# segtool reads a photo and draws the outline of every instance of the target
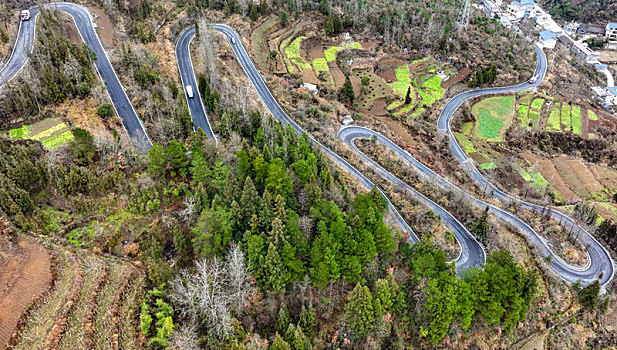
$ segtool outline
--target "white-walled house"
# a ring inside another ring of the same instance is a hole
[[[507,10],[506,8],[508,18],[512,21],[518,21],[525,17],[525,7],[518,1],[514,1],[508,5]]]
[[[541,31],[540,34],[541,41],[544,48],[552,49],[556,46],[557,39],[556,35],[552,32],[548,31]]]

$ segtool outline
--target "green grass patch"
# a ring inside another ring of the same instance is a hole
[[[457,138],[459,143],[465,151],[467,153],[474,153],[478,151],[474,148],[473,144],[464,134],[460,133],[454,133]]]
[[[472,107],[472,113],[476,118],[476,129],[473,136],[485,139],[491,139],[494,141],[502,140],[503,136],[503,132],[505,129],[511,122],[515,99],[514,96],[497,96],[483,99]]]
[[[598,202],[599,205],[605,208],[617,213],[617,208],[613,206],[609,203],[602,202]]]
[[[533,108],[537,110],[541,110],[542,106],[544,102],[544,99],[538,98],[535,98],[531,104],[531,108]]]
[[[571,115],[571,123],[572,131],[574,134],[581,135],[582,133],[581,111],[579,106],[574,105],[572,106]]]
[[[547,126],[546,127],[547,131],[559,131],[561,130],[560,125],[559,115],[560,111],[559,109],[552,109],[550,112],[547,122]]]
[[[496,165],[494,163],[490,162],[486,163],[479,164],[481,168],[486,170],[487,169],[492,169],[496,168]]]
[[[529,117],[529,121],[532,125],[532,128],[536,128],[538,126],[540,117],[540,112],[530,109],[528,119]]]
[[[327,62],[325,58],[315,58],[317,59],[313,59],[312,64],[316,71],[329,71],[329,66],[328,68]]]
[[[522,104],[529,105],[531,100],[532,94],[531,94],[524,92],[522,92],[526,95],[521,96],[518,100],[519,104]]]
[[[597,116],[596,115],[593,111],[588,109],[587,111],[588,115],[588,119],[593,121],[598,120]]]
[[[337,52],[342,48],[337,46],[332,46],[325,50],[324,51],[324,55],[327,62],[335,61]]]
[[[420,59],[414,60],[413,59],[412,64],[415,64],[426,61],[427,60],[431,57],[429,56],[425,57]]]

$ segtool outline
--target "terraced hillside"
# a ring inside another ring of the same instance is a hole
[[[22,323],[11,339],[9,349],[135,349],[141,347],[137,335],[136,309],[140,298],[140,288],[144,279],[143,273],[129,262],[119,259],[95,255],[86,250],[70,248],[44,241],[44,243],[52,253],[55,273],[53,287],[22,316]]]

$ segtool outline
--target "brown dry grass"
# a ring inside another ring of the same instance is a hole
[[[104,10],[98,7],[92,6],[87,6],[94,16],[97,27],[97,32],[103,46],[106,50],[112,49],[114,46],[114,28],[109,17]]]
[[[527,153],[521,153],[520,156],[528,162],[531,166],[535,166],[537,169],[548,182],[554,188],[569,202],[577,201],[579,198],[566,184],[558,172],[551,160],[537,158],[531,154]]]
[[[54,112],[55,115],[69,121],[74,126],[87,130],[96,137],[109,140],[114,139],[108,127],[106,121],[96,114],[97,105],[95,100],[89,97],[88,99],[82,100],[75,99],[66,101],[59,105],[50,107],[50,110]]]
[[[175,43],[169,40],[171,27],[172,23],[168,23],[159,30],[156,36],[156,40],[145,45],[146,49],[157,57],[159,67],[158,67],[161,74],[171,79],[178,84],[180,84],[180,80],[177,65],[177,61],[175,55]]]

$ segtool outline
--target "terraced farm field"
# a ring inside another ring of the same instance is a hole
[[[521,153],[521,156],[527,161],[527,165],[536,169],[561,196],[567,202],[574,202],[581,199],[596,200],[608,200],[617,189],[617,172],[611,170],[602,166],[591,164],[586,164],[576,159],[568,159],[564,157],[557,157],[550,159],[544,159],[538,158],[528,153]]]
[[[54,150],[62,146],[72,139],[73,141],[73,135],[68,125],[58,118],[48,118],[31,125],[25,125],[19,128],[9,130],[9,137],[11,138],[30,139],[40,141],[47,150]]]
[[[75,249],[49,243],[54,254],[54,259],[57,272],[54,285],[48,294],[35,305],[29,313],[27,322],[12,341],[15,349],[41,349],[45,348],[62,349],[137,349],[141,348],[137,330],[136,311],[141,296],[139,291],[144,279],[143,274],[129,262],[114,258],[97,256],[86,250]]]
[[[472,106],[472,113],[476,119],[473,135],[473,138],[484,139],[488,141],[503,141],[503,134],[511,123],[515,100],[514,96],[496,96],[483,99]]]

